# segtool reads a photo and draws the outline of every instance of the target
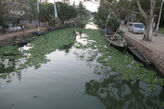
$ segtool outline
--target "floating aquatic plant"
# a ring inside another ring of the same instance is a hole
[[[84,48],[82,49],[88,48],[97,49],[102,55],[97,58],[97,62],[98,62],[106,66],[113,68],[111,69],[119,73],[123,79],[129,80],[135,78],[136,78],[148,84],[149,91],[152,91],[156,89],[155,85],[158,84],[161,86],[164,86],[164,79],[157,76],[157,72],[147,69],[142,63],[135,61],[133,56],[127,53],[123,53],[116,49],[112,47],[108,46],[108,43],[102,33],[102,30],[98,29],[100,30],[81,29],[80,31],[87,35],[88,36],[87,39],[88,41],[92,40],[91,42],[84,46],[82,44],[78,44],[77,47],[78,48]],[[107,57],[111,56],[110,57],[110,58]],[[107,46],[109,47],[104,47]]]
[[[6,79],[7,75],[8,74],[4,73],[0,75],[1,78]]]
[[[7,63],[13,62],[12,70],[10,70],[10,72],[14,72],[17,71],[30,67],[35,67],[36,69],[40,68],[41,64],[47,63],[47,62],[51,60],[47,59],[46,55],[51,53],[58,49],[64,48],[62,47],[68,45],[71,47],[75,42],[75,37],[74,28],[69,28],[67,29],[63,29],[54,31],[45,35],[43,35],[39,37],[37,37],[26,46],[27,47],[30,49],[23,49],[23,47],[13,46],[7,46],[0,48],[0,59],[1,59],[0,63],[2,63],[3,67],[2,65],[3,69],[4,67],[3,63],[4,65],[8,59]],[[10,67],[6,68],[4,69],[11,69],[11,67]],[[0,72],[0,73],[4,73],[5,72]],[[7,70],[3,70],[5,71]]]
[[[69,45],[73,45],[76,41],[75,42],[76,36],[76,32],[82,33],[87,35],[87,37],[83,37],[89,42],[85,45],[82,45],[82,44],[78,42],[75,47],[81,49],[86,49],[90,48],[98,51],[101,55],[97,57],[97,62],[101,63],[106,66],[109,66],[113,70],[119,73],[123,79],[129,80],[133,78],[136,78],[148,84],[150,91],[155,90],[155,84],[160,84],[158,85],[164,86],[164,79],[157,76],[157,74],[155,71],[146,69],[144,65],[142,63],[135,61],[133,56],[127,53],[123,53],[116,49],[108,46],[108,43],[102,33],[103,33],[101,29],[96,30],[77,28],[67,28],[65,29],[57,30],[42,36],[38,37],[29,44],[30,49],[21,51],[18,46],[8,46],[0,48],[0,56],[3,64],[4,59],[15,60],[16,67],[13,70],[15,71],[34,66],[35,68],[39,68],[42,64],[46,63],[51,60],[47,59],[46,55],[51,53],[58,49],[64,48],[63,46]],[[95,58],[90,58],[87,60],[92,60],[96,58],[93,56]]]

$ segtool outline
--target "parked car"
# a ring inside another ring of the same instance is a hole
[[[145,27],[143,23],[137,22],[131,22],[130,24],[129,22],[129,27],[128,28],[129,32],[136,33],[144,33],[145,29]]]
[[[23,29],[19,26],[11,26],[7,28],[7,32],[13,32],[18,31]]]

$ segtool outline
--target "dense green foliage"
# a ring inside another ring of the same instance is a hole
[[[34,20],[35,20],[37,15],[37,11],[36,0],[27,0],[25,1],[17,1],[17,3],[10,6],[11,8],[9,9],[15,11],[19,11],[21,10],[25,12],[26,13],[22,16],[16,16],[16,18],[12,18],[10,15],[9,19],[7,16],[6,20],[10,20],[14,22],[16,24],[17,24],[19,19]],[[73,6],[69,5],[65,3],[59,2],[56,3],[58,12],[59,18],[62,22],[63,23],[65,22],[63,21],[70,20],[72,18],[76,18],[77,14],[76,8]],[[54,16],[54,4],[47,2],[43,2],[39,4],[39,10],[40,8],[39,14],[39,18],[40,22],[44,22],[48,21],[50,25],[50,23],[55,23],[54,19],[51,17]],[[4,8],[7,8],[8,5],[12,3],[6,1],[5,5],[3,5],[2,6],[2,1],[0,1],[0,23],[5,22],[3,21],[2,20],[2,15],[4,14],[3,7],[4,6]],[[5,14],[7,14],[8,17],[9,12]]]
[[[98,12],[94,15],[99,24],[100,27],[102,28],[106,28],[106,27],[113,31],[116,31],[120,24],[119,18],[121,17],[116,15],[118,14],[115,13],[113,12],[117,10],[113,10],[113,8],[110,9],[111,5],[110,3],[105,3],[101,5],[100,5],[98,9]]]
[[[57,7],[59,19],[63,22],[61,23],[64,23],[64,21],[69,20],[72,18],[75,18],[77,16],[77,12],[75,7],[69,5],[66,3],[58,2],[56,3]]]
[[[81,20],[83,16],[85,18],[87,14],[87,12],[85,8],[82,3],[83,2],[80,2],[78,8],[77,7],[77,12],[78,14],[77,13],[79,20]]]
[[[127,16],[132,16],[130,15],[134,14],[136,15],[136,19],[127,19],[127,20],[131,21],[132,20],[140,21],[146,23],[146,21],[140,13],[137,5],[136,0],[118,0],[120,1],[116,0],[100,0],[100,5],[98,11],[98,12],[95,16],[99,23],[104,26],[107,19],[108,14],[114,13],[117,18],[117,19],[124,20],[126,19],[126,15]],[[150,8],[150,0],[140,0],[140,2],[141,6],[146,13],[147,14],[149,14]],[[161,2],[163,0],[157,0],[155,11],[155,14],[158,15],[159,13]],[[163,12],[161,20],[161,27],[163,24],[163,20],[164,12]],[[155,22],[157,22],[158,16],[155,18]]]
[[[120,25],[120,23],[114,15],[111,15],[110,18],[107,19],[107,25],[109,29],[110,27],[110,30],[115,32],[119,27]]]
[[[50,15],[54,16],[54,5],[52,3],[42,2],[44,3],[40,3],[40,10],[39,17],[41,21],[48,21],[52,18],[51,17]]]
[[[0,25],[2,25],[4,20],[4,13],[5,15],[4,5],[2,1],[0,1]]]
[[[100,5],[98,9],[98,13],[94,13],[96,14],[94,15],[97,20],[101,25],[103,27],[107,26],[106,25],[106,21],[109,13],[109,7],[108,9],[109,5],[110,4],[103,4],[105,5]]]
[[[77,16],[76,8],[65,3],[59,2],[57,2],[56,5],[57,5],[57,9],[59,18],[62,22],[62,23],[67,20],[71,20],[69,19],[74,18]],[[44,3],[40,3],[39,7],[40,9],[39,18],[41,22],[48,21],[50,24],[55,23],[55,19],[53,18],[54,16],[54,4],[46,2],[42,2]]]
[[[17,47],[19,46],[7,46],[0,48],[0,55],[1,63],[0,65],[1,71],[0,73],[7,73],[15,71],[18,71],[31,66],[32,67],[38,68],[42,65],[41,64],[45,63],[49,61],[46,57],[46,55],[56,50],[57,49],[61,48],[65,45],[71,44],[74,43],[75,39],[74,29],[65,29],[61,30],[55,31],[43,36],[38,37],[27,46],[28,47],[31,49],[25,50],[22,48]],[[8,66],[7,64],[8,67],[4,67],[7,58],[8,61],[7,62]]]

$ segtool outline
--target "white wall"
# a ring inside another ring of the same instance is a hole
[[[86,8],[87,9],[91,11],[92,12],[94,12],[98,10],[98,8],[99,4],[96,4],[92,2],[85,2],[84,5]],[[75,1],[76,6],[77,5],[80,3],[81,2],[79,1],[84,2],[84,0],[70,0],[70,2],[72,5]],[[55,1],[53,0],[47,0],[52,3]],[[58,1],[62,1],[60,0],[54,0],[57,2]]]

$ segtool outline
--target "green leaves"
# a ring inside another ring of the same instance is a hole
[[[75,8],[75,7],[69,5],[65,3],[59,2],[56,3],[57,7],[58,13],[60,20],[64,23],[65,20],[69,20],[71,18],[75,18],[77,16],[77,12]]]
[[[17,71],[21,71],[21,70],[29,67],[33,67],[36,69],[40,68],[42,64],[44,64],[50,61],[47,57],[46,55],[51,53],[58,49],[61,49],[66,50],[67,53],[69,50],[69,48],[71,48],[75,42],[75,39],[74,28],[68,28],[70,29],[66,29],[58,30],[54,31],[45,35],[39,36],[41,37],[36,37],[35,40],[31,41],[27,46],[23,47],[13,46],[9,46],[1,47],[0,50],[0,73],[8,73]],[[70,47],[65,47],[68,45]],[[28,49],[23,49],[25,48],[30,48]]]
[[[0,75],[1,78],[6,79],[7,75],[8,74],[4,73]]]
[[[4,22],[4,17],[5,13],[4,4],[2,0],[0,0],[0,24],[1,26]]]
[[[80,2],[78,7],[77,10],[78,16],[80,21],[83,16],[87,15],[87,12],[85,8],[82,3],[83,2]]]
[[[98,62],[105,66],[109,66],[113,70],[119,73],[120,73],[121,77],[126,80],[132,80],[130,79],[136,78],[148,84],[148,87],[149,91],[152,91],[156,89],[156,84],[159,84],[160,86],[164,86],[164,79],[157,76],[157,72],[147,69],[142,63],[135,61],[133,56],[127,53],[123,53],[116,49],[108,46],[108,43],[102,34],[102,30],[97,30],[81,29],[80,31],[88,36],[86,39],[91,43],[89,43],[86,45],[79,44],[78,43],[77,48],[87,49],[89,48],[96,49],[101,53],[101,54],[102,55],[97,57],[97,62]],[[93,47],[97,46],[96,47],[96,48]],[[90,60],[90,59],[91,58],[87,59]],[[94,55],[93,56],[94,58]]]
[[[40,3],[40,13],[39,14],[40,20],[43,20],[44,21],[52,19],[51,17],[52,16],[54,16],[54,5],[52,3],[42,2],[44,3]],[[51,16],[50,16],[50,15],[51,15]]]

